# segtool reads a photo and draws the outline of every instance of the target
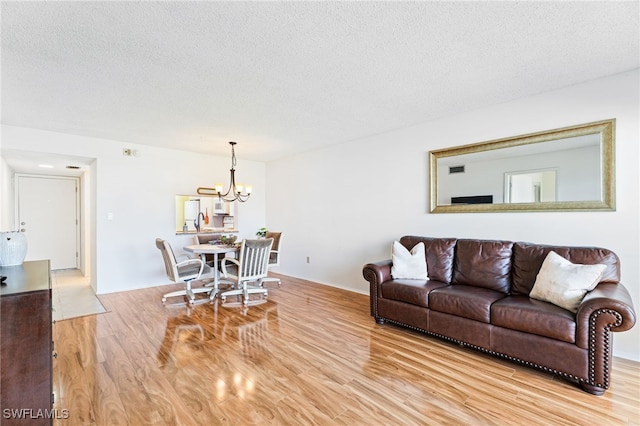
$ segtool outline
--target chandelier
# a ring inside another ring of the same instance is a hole
[[[197,188],[197,193],[201,195],[217,195],[219,199],[228,202],[232,202],[237,200],[241,202],[244,202],[248,200],[252,192],[252,187],[248,185],[246,187],[241,184],[236,184],[235,179],[235,169],[236,163],[235,148],[236,142],[231,141],[230,144],[232,148],[232,164],[230,172],[230,188],[224,193],[222,193],[223,189],[223,185],[220,183],[215,183],[213,188],[201,187]]]

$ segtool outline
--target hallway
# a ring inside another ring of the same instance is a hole
[[[68,269],[66,270],[54,270],[51,274],[51,279],[53,303],[53,320],[57,321],[62,320],[107,312],[96,296],[89,284],[89,277],[84,277],[78,269]]]

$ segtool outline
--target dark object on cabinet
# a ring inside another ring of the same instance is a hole
[[[3,426],[10,425],[51,425],[54,413],[52,407],[52,302],[50,280],[50,265],[48,260],[41,261],[28,261],[19,266],[5,267],[0,268],[0,274],[7,276],[6,283],[0,290],[0,422]]]

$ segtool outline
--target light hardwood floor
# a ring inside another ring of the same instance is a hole
[[[583,392],[574,384],[551,375],[395,326],[377,325],[369,314],[369,297],[281,275],[282,288],[270,288],[268,302],[242,310],[208,303],[191,307],[164,307],[160,297],[174,285],[99,296],[107,313],[59,321],[54,326],[54,339],[58,357],[54,361],[54,408],[68,411],[70,419],[53,421],[58,425],[217,425],[273,425],[456,425],[640,425],[640,364],[618,358],[614,359],[611,389],[601,398]]]

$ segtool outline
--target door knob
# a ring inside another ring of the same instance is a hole
[[[26,232],[26,229],[25,228],[21,228],[20,231],[21,232]]]
[[[21,221],[21,225],[23,225],[23,226],[27,224],[23,221],[22,223]]]

